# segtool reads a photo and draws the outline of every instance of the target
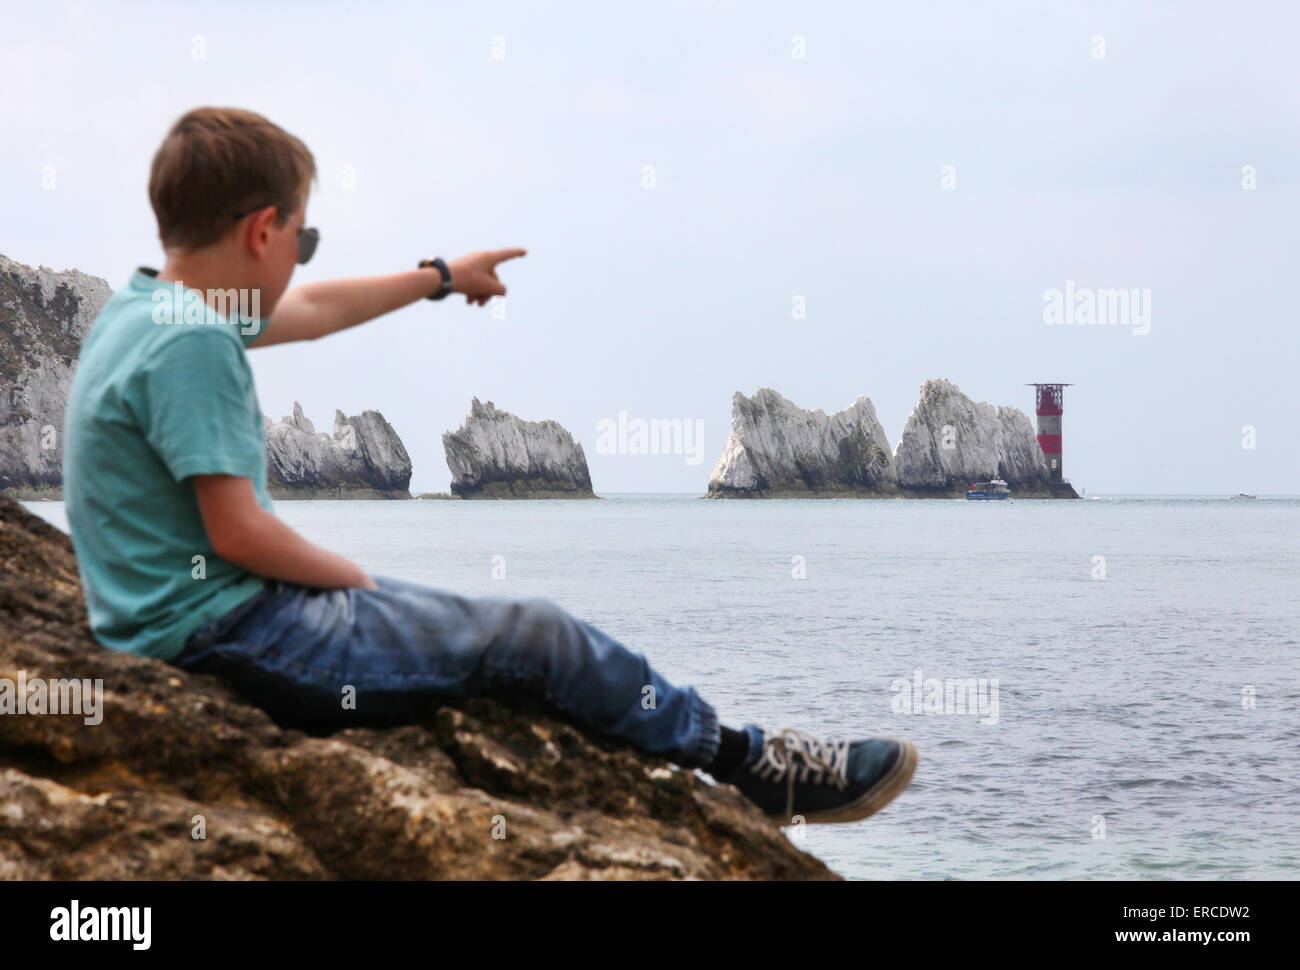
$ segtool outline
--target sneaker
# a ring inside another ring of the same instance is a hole
[[[800,815],[806,823],[850,822],[865,819],[882,809],[910,784],[917,762],[917,748],[909,741],[896,738],[826,741],[800,729],[786,728],[774,733],[765,732],[761,754],[755,762],[743,764],[718,782],[733,784],[771,818],[789,826]]]

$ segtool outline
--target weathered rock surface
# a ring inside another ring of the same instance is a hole
[[[463,498],[595,498],[583,447],[555,420],[525,421],[510,413],[496,409],[491,401],[484,404],[474,397],[469,416],[458,431],[444,433],[442,438],[447,462],[452,474],[451,492]]]
[[[34,269],[0,255],[0,430],[0,493],[23,499],[62,497],[62,433],[67,400],[81,344],[113,291],[105,280],[73,270],[57,273],[46,267]],[[296,403],[293,415],[276,424],[266,419],[268,446],[268,488],[273,498],[408,498],[412,464],[399,437],[378,411],[367,411],[349,418],[336,411],[333,435],[317,434]]]
[[[0,474],[0,491],[26,498],[59,497],[62,479],[62,433],[66,404],[81,343],[112,292],[106,280],[74,270],[56,272],[47,267],[32,268],[0,255]]]
[[[1008,482],[1014,496],[1025,497],[1035,494],[1048,495],[1050,472],[1029,417],[1018,409],[974,401],[948,380],[934,379],[924,381],[919,400],[908,418],[894,456],[900,486],[918,492],[963,494],[970,483],[1000,478]]]
[[[426,722],[398,727],[355,727],[322,738],[278,725],[216,676],[190,674],[163,662],[108,650],[91,640],[69,538],[8,499],[0,497],[0,677],[103,679],[102,723],[88,725],[80,714],[0,715],[0,879],[819,879],[838,878],[817,859],[800,851],[733,788],[716,786],[611,739],[592,737],[531,701],[479,699],[431,706]],[[207,838],[192,837],[200,823]]]
[[[733,397],[732,432],[711,475],[707,497],[923,497],[963,495],[970,483],[999,477],[1007,481],[1016,497],[1077,498],[1069,484],[1052,484],[1048,467],[1029,417],[1019,409],[974,402],[948,380],[926,380],[896,449],[892,453],[869,398],[861,397],[849,408],[829,416],[820,410],[806,411],[770,388],[760,388],[751,399],[738,392]]]
[[[711,497],[735,496],[758,497],[806,497],[818,495],[860,495],[871,496],[897,494],[897,481],[892,453],[871,401],[863,395],[848,408],[828,416],[823,410],[804,410],[771,388],[759,388],[751,399],[738,391],[733,397],[731,434],[710,477],[708,492]]]
[[[378,411],[366,410],[359,415],[348,417],[336,409],[332,435],[318,432],[295,400],[293,413],[276,423],[264,416],[264,427],[267,445],[268,491],[273,499],[365,499],[410,498],[409,485],[412,472],[412,463],[398,435]]]

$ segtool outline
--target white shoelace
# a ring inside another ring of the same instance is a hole
[[[796,781],[818,783],[828,780],[842,790],[847,786],[847,766],[850,741],[846,740],[838,742],[823,740],[808,732],[797,728],[784,728],[779,731],[766,734],[762,754],[752,769],[759,777],[777,782],[788,780],[786,818],[793,818],[793,792]]]

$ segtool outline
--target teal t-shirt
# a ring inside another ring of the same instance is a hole
[[[226,316],[202,301],[201,292],[156,279],[157,271],[141,266],[100,311],[81,349],[66,412],[64,432],[64,499],[93,634],[107,647],[164,659],[176,657],[190,632],[241,603],[263,587],[263,578],[216,555],[207,537],[190,475],[225,474],[251,478],[260,505],[273,509],[266,487],[266,449],[262,415],[245,349],[265,328],[265,317],[241,324],[238,311]]]

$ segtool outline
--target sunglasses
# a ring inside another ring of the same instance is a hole
[[[319,230],[313,227],[299,226],[297,230],[298,253],[297,264],[305,264],[310,260],[316,249],[320,237]],[[267,206],[260,205],[234,216],[236,221]]]

